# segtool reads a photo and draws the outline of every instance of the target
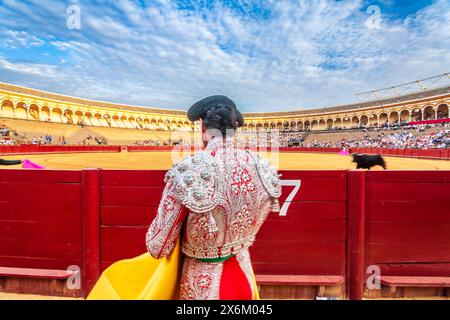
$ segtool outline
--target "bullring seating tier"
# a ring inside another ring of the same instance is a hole
[[[348,140],[351,139],[364,139],[364,135],[367,134],[371,138],[375,138],[382,133],[386,136],[392,133],[398,133],[402,130],[395,130],[389,131],[385,130],[364,132],[363,130],[359,129],[342,131],[329,132],[310,132],[305,138],[305,143],[310,143],[316,141],[326,141],[332,143],[336,143],[341,141],[344,139]],[[406,130],[406,132],[410,132],[417,136],[427,135],[440,130],[434,128],[430,128],[419,132],[416,130]]]
[[[33,137],[38,138],[47,134],[52,135],[54,143],[57,143],[59,137],[64,137],[68,144],[72,144],[77,145],[82,144],[84,139],[89,136],[105,139],[109,145],[117,145],[132,144],[138,141],[144,141],[151,140],[161,144],[171,139],[180,139],[181,133],[173,133],[169,131],[160,131],[135,129],[100,127],[88,126],[82,127],[78,125],[62,124],[49,122],[44,124],[40,122],[6,118],[0,118],[0,126],[6,126],[12,131],[17,132],[18,137],[13,138],[19,142],[22,140],[30,141]],[[89,144],[96,144],[95,140],[92,139]]]

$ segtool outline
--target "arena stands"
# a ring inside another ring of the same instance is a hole
[[[38,122],[26,120],[4,118],[0,120],[0,125],[7,130],[13,132],[16,136],[15,141],[19,144],[36,144],[77,145],[158,145],[171,144],[174,140],[179,140],[184,135],[190,135],[190,133],[155,130],[147,130],[86,126],[48,122],[44,125]]]
[[[305,141],[300,145],[303,147],[325,147],[334,148],[338,147],[357,148],[376,148],[399,149],[432,149],[447,148],[445,141],[450,137],[450,123],[442,123],[440,124],[404,126],[393,126],[377,129],[370,131],[366,129],[354,131],[346,131],[315,133],[311,133]]]
[[[259,147],[305,147],[338,148],[345,146],[352,148],[370,147],[379,148],[443,148],[447,146],[448,134],[448,124],[450,120],[450,86],[424,89],[420,92],[398,95],[394,97],[334,107],[303,110],[263,113],[244,113],[245,123],[240,130],[244,146]],[[179,144],[188,145],[193,143],[193,135],[201,128],[187,120],[185,111],[131,106],[95,101],[36,90],[8,84],[0,83],[0,126],[5,133],[0,140],[0,144],[104,146],[165,146]],[[449,76],[445,74],[430,79]]]

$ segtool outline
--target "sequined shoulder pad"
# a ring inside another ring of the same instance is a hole
[[[166,173],[166,183],[170,178],[175,184],[176,196],[182,203],[186,207],[192,212],[199,213],[205,213],[210,211],[216,207],[223,195],[220,183],[220,171],[212,156],[205,152],[201,152],[193,156],[188,156],[182,161],[178,163],[170,170]]]
[[[271,197],[275,198],[279,198],[281,195],[281,185],[280,176],[277,170],[271,166],[268,160],[262,158],[258,155],[250,151],[247,151],[248,153],[253,159],[259,176],[265,189]]]

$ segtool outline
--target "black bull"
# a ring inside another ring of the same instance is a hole
[[[382,156],[380,155],[372,155],[358,154],[354,154],[352,155],[353,159],[353,162],[357,163],[357,169],[371,169],[371,167],[378,165],[383,167],[386,171],[386,164]]]

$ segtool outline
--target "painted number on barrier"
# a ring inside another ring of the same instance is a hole
[[[282,180],[281,183],[282,186],[293,186],[294,188],[288,196],[282,206],[280,211],[279,216],[286,216],[291,202],[294,198],[298,192],[301,186],[301,180]]]

